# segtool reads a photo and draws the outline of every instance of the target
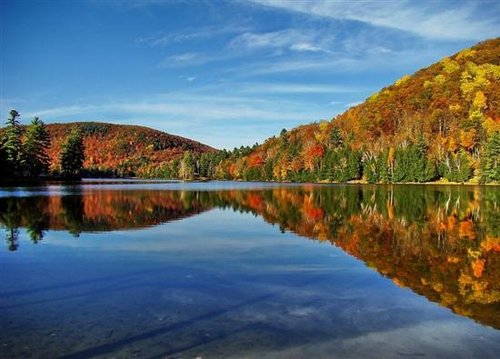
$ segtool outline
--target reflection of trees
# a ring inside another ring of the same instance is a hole
[[[61,202],[62,214],[67,229],[73,236],[78,237],[82,231],[84,226],[84,204],[83,199],[81,195],[70,195],[61,197]]]
[[[1,223],[5,225],[6,231],[6,237],[7,247],[9,251],[16,251],[18,247],[18,242],[19,230],[18,230],[20,219],[20,213],[16,202],[9,201],[0,205],[0,219]]]
[[[18,227],[25,227],[30,238],[35,243],[41,241],[44,235],[44,231],[48,228],[48,219],[47,210],[49,201],[47,197],[33,197],[11,198],[2,198],[0,201],[0,223],[7,228],[7,240],[9,244],[9,249],[14,250],[18,249],[17,239],[19,235]]]
[[[500,200],[500,192],[496,188],[416,186],[347,186],[310,186],[274,188],[265,190],[193,191],[97,191],[74,195],[42,197],[0,198],[0,221],[7,229],[8,249],[16,250],[17,244],[18,228],[25,227],[34,242],[41,240],[46,229],[64,229],[76,235],[86,231],[106,231],[150,226],[194,215],[212,207],[226,208],[262,216],[267,222],[278,225],[281,230],[289,230],[303,236],[323,241],[328,241],[361,260],[399,285],[409,287],[414,291],[459,313],[495,327],[500,328]]]
[[[15,251],[17,250],[19,246],[18,241],[19,232],[18,228],[8,228],[6,233],[6,237],[7,247],[9,251]]]
[[[338,186],[289,189],[272,189],[264,192],[252,191],[227,197],[236,210],[249,210],[260,215],[267,221],[306,237],[322,240],[327,240],[363,261],[383,275],[392,279],[397,285],[409,287],[414,291],[459,313],[496,327],[500,328],[500,255],[500,241],[498,227],[500,192],[494,189],[466,187],[402,186]]]
[[[72,194],[61,196],[44,196],[8,197],[0,198],[0,224],[7,228],[8,232],[7,240],[11,243],[16,243],[18,234],[17,228],[22,227],[26,228],[29,238],[35,243],[43,239],[45,231],[49,229],[66,230],[76,237],[82,232],[107,231],[150,226],[190,216],[209,208],[210,201],[206,192],[193,193],[189,192],[127,191],[97,191],[81,194]],[[18,248],[12,244],[11,248]]]

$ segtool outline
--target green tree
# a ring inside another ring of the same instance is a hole
[[[35,117],[27,129],[24,142],[24,163],[29,177],[36,177],[42,174],[46,174],[49,169],[50,160],[47,151],[50,144],[50,136],[43,122],[37,117]]]
[[[3,134],[1,150],[2,150],[7,169],[7,177],[12,177],[20,174],[22,170],[23,150],[21,139],[22,134],[22,130],[19,124],[19,120],[20,114],[15,110],[11,110],[10,115],[6,123],[6,127]]]
[[[348,176],[347,180],[352,180],[359,179],[361,175],[361,152],[356,150],[351,150],[347,148],[348,154],[348,161],[347,176]]]
[[[331,139],[330,137],[331,142],[334,147],[338,147],[342,145],[343,144],[343,140],[342,135],[338,127],[334,127],[332,130],[331,135]]]
[[[461,149],[463,150],[460,150],[456,157],[455,161],[456,167],[456,176],[457,174],[456,181],[464,183],[470,179],[472,173],[472,169],[468,154],[467,154],[465,150]]]
[[[481,158],[482,182],[500,181],[500,132],[495,132],[488,140],[486,144],[485,149]]]
[[[3,148],[3,139],[0,138],[0,178],[3,178],[7,176],[7,174],[11,172],[9,164],[7,160],[6,152]]]
[[[443,177],[450,181],[457,182],[466,182],[471,177],[472,171],[471,163],[468,154],[465,150],[461,149],[457,154],[448,154],[445,161],[444,165],[441,165],[440,171]]]
[[[180,163],[179,170],[179,178],[186,180],[189,180],[194,178],[195,172],[195,161],[191,153],[192,152],[186,151]]]
[[[61,174],[65,176],[76,177],[80,176],[83,165],[84,159],[84,150],[83,137],[82,133],[79,128],[76,128],[71,131],[66,140],[62,145],[61,149],[60,158]]]
[[[368,183],[376,183],[380,181],[379,177],[377,165],[378,163],[378,159],[374,154],[370,153],[366,153],[364,154],[363,165],[363,173],[365,178]]]
[[[388,157],[389,152],[388,150],[384,150],[378,157],[376,166],[377,166],[378,177],[378,181],[380,182],[385,183],[389,182],[389,178]]]
[[[394,170],[392,178],[392,182],[426,182],[431,180],[435,177],[436,173],[434,164],[427,159],[427,145],[424,138],[420,137],[416,143],[411,143],[396,149]]]

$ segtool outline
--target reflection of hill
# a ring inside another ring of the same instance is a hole
[[[276,189],[263,192],[236,193],[229,196],[235,207],[247,209],[263,216],[265,220],[303,236],[323,241],[327,240],[363,261],[370,267],[394,281],[397,285],[407,287],[431,300],[449,308],[455,312],[500,329],[500,220],[499,215],[500,195],[499,191],[474,188],[449,188],[442,190],[431,187],[347,187],[300,189]]]
[[[68,230],[74,234],[91,231],[107,231],[151,226],[174,220],[180,219],[200,213],[209,208],[200,202],[199,195],[190,192],[142,191],[119,191],[113,190],[89,192],[82,195],[49,196],[37,197],[20,197],[0,198],[0,222],[9,227],[25,227],[29,230],[41,231],[50,229],[57,230]]]
[[[261,216],[268,222],[306,237],[322,241],[328,241],[361,260],[381,274],[393,280],[397,285],[407,287],[431,300],[449,308],[455,312],[500,329],[500,199],[500,191],[494,188],[415,186],[338,186],[332,187],[306,186],[260,190],[202,191],[106,191],[86,192],[82,195],[13,198],[0,198],[0,223],[6,227],[9,249],[16,250],[18,227],[25,227],[34,242],[41,239],[46,229],[63,229],[75,234],[85,231],[105,231],[149,226],[194,215],[214,207],[251,212]]]

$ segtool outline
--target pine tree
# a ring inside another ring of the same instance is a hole
[[[481,177],[482,182],[500,181],[500,132],[495,132],[489,139],[486,144],[484,152],[481,161],[482,179]]]
[[[388,154],[389,154],[388,150],[384,150],[378,157],[377,162],[378,182],[385,183],[389,182],[389,177],[388,158]]]
[[[25,135],[24,148],[24,163],[29,177],[36,177],[42,174],[46,174],[49,169],[50,160],[47,151],[50,144],[50,137],[44,123],[36,116],[28,127]]]
[[[408,181],[408,170],[409,164],[408,155],[408,151],[407,147],[401,147],[396,149],[395,153],[394,168],[392,178],[392,182],[404,182]]]
[[[412,146],[413,150],[413,154],[414,160],[413,164],[414,170],[414,174],[413,176],[416,181],[420,182],[424,182],[428,181],[427,160],[427,143],[424,137],[420,136],[416,144]]]
[[[21,115],[15,110],[10,110],[10,116],[6,123],[6,127],[3,134],[2,139],[1,151],[3,152],[4,159],[7,169],[7,177],[13,177],[20,174],[21,170],[22,170],[23,150],[21,139],[22,131],[18,119]]]
[[[378,159],[377,159],[376,155],[370,152],[366,152],[364,155],[363,164],[363,173],[365,178],[368,183],[375,183],[379,182],[379,180],[377,164]]]
[[[467,154],[465,150],[461,149],[463,150],[460,150],[456,157],[457,177],[457,181],[463,183],[469,180],[471,176],[472,172],[472,169],[468,154]]]
[[[6,175],[11,172],[10,167],[8,162],[7,159],[6,153],[3,148],[3,139],[0,139],[0,178],[4,178],[8,176]]]
[[[61,174],[65,176],[76,177],[80,176],[83,165],[84,157],[84,151],[83,136],[80,130],[78,128],[71,131],[66,140],[62,145],[61,149],[60,158]]]

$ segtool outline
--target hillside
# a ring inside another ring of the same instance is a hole
[[[194,154],[216,151],[213,148],[195,141],[145,127],[94,122],[76,122],[78,123],[48,124],[47,128],[51,138],[51,145],[49,149],[49,153],[52,168],[57,165],[61,146],[67,135],[74,128],[79,127],[84,135],[85,156],[84,167],[88,172],[100,173],[113,172],[120,175],[139,175],[150,172],[152,168],[182,157],[185,151],[189,151]]]
[[[406,75],[391,85],[374,94],[361,104],[350,109],[332,120],[300,126],[289,131],[283,130],[279,136],[270,138],[263,144],[249,151],[235,153],[219,167],[220,177],[251,180],[335,181],[363,180],[369,182],[425,182],[439,180],[446,180],[458,182],[496,182],[500,181],[500,84],[500,37],[480,43],[471,48],[463,50],[411,75]]]

